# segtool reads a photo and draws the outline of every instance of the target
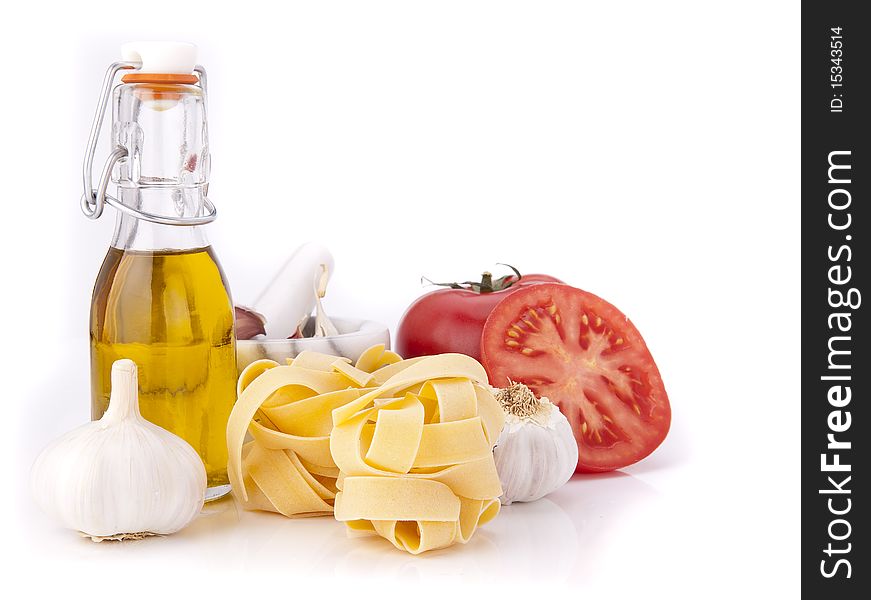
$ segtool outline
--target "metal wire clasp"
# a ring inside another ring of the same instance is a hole
[[[83,213],[90,219],[98,219],[102,214],[106,204],[134,217],[148,221],[168,225],[190,226],[211,223],[217,216],[215,207],[208,198],[204,198],[203,206],[207,214],[197,217],[170,217],[144,212],[126,205],[106,193],[113,169],[117,162],[128,155],[127,150],[120,146],[115,146],[104,164],[97,187],[93,188],[93,165],[99,136],[111,93],[114,80],[119,71],[140,68],[142,63],[136,62],[120,61],[111,64],[105,75],[90,132],[83,167],[83,193],[80,203]],[[193,70],[198,74],[199,84],[207,98],[207,78],[205,68],[197,64]]]

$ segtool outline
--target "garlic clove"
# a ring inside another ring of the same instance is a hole
[[[241,306],[235,306],[236,332],[236,338],[240,340],[248,340],[253,338],[258,335],[265,335],[265,317],[261,314],[251,309]]]
[[[186,441],[142,418],[139,409],[136,365],[132,361],[124,359],[114,362],[112,369],[112,389],[109,408],[101,419],[81,426],[60,437],[43,450],[34,463],[31,473],[31,490],[39,506],[66,527],[80,532],[96,541],[107,539],[138,539],[147,535],[166,535],[180,530],[198,515],[203,505],[206,486],[206,473],[201,459]]]

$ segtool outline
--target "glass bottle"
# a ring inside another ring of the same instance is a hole
[[[150,47],[139,45],[131,55],[141,69],[125,75],[112,96],[114,164],[103,171],[118,185],[118,197],[104,200],[118,209],[113,238],[94,287],[90,319],[92,419],[100,419],[109,404],[111,364],[124,357],[138,364],[140,408],[145,418],[187,440],[203,459],[208,479],[207,500],[228,493],[226,424],[236,397],[234,311],[225,276],[201,223],[211,220],[203,215],[213,208],[207,198],[209,166],[204,70],[193,76],[193,64],[179,73],[144,72],[150,54],[166,59]],[[172,55],[173,45],[156,45],[162,53]]]

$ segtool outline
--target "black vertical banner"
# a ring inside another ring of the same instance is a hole
[[[871,399],[871,365],[869,361],[871,294],[869,280],[868,239],[871,235],[871,185],[871,143],[867,115],[871,107],[869,95],[871,24],[858,13],[865,3],[802,2],[801,76],[802,80],[802,199],[802,365],[802,587],[809,597],[848,599],[871,595],[871,562],[867,548],[871,540],[867,530],[869,507],[869,474],[867,466],[871,452],[871,416],[867,406]]]

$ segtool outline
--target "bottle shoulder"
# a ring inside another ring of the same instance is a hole
[[[107,253],[95,285],[91,308],[91,332],[101,337],[154,340],[155,332],[162,331],[168,336],[182,338],[208,336],[210,331],[233,328],[233,305],[219,261],[210,246],[198,249],[161,251],[123,250],[112,247]]]

